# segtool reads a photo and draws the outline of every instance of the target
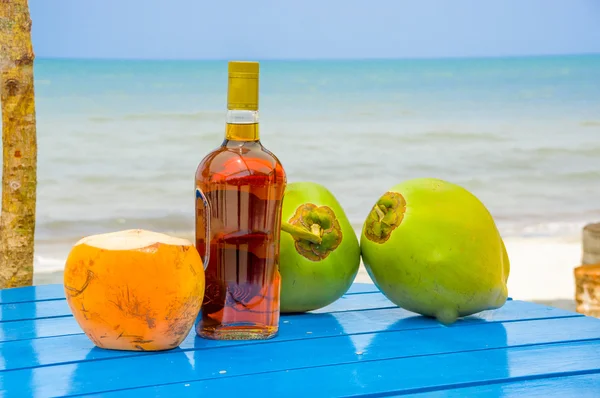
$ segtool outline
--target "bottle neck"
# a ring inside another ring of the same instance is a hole
[[[226,130],[225,139],[231,141],[259,141],[259,118],[258,111],[242,110],[228,110],[226,118]]]

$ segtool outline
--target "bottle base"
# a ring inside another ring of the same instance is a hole
[[[276,336],[278,332],[278,327],[260,327],[243,325],[245,326],[226,326],[202,328],[197,328],[197,335],[202,338],[216,340],[263,340],[270,339]]]

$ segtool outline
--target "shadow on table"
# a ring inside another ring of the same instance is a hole
[[[472,319],[460,320],[450,326],[443,326],[433,319],[417,315],[394,322],[384,333],[377,333],[364,350],[371,356],[388,355],[386,356],[404,357],[393,365],[397,371],[388,373],[388,377],[396,377],[400,387],[404,385],[430,383],[434,385],[479,380],[487,378],[505,378],[510,376],[510,367],[507,354],[507,332],[503,323]],[[372,376],[367,372],[358,376],[368,378]]]
[[[254,341],[221,341],[207,340],[199,337],[195,337],[193,357],[197,376],[202,377],[212,377],[215,372],[220,376],[228,376],[285,370],[290,369],[325,365],[329,364],[332,358],[344,361],[350,361],[356,358],[355,349],[350,338],[334,315],[321,313],[317,314],[307,313],[303,314],[287,314],[282,316],[278,335],[270,340]]]
[[[379,332],[348,335],[336,316],[329,314],[307,315],[295,317],[289,328],[282,328],[280,334],[273,339],[256,344],[237,342],[217,342],[194,337],[193,352],[185,352],[179,348],[159,353],[145,354],[116,360],[100,360],[107,356],[96,347],[89,350],[84,362],[53,367],[39,368],[40,374],[20,370],[19,378],[3,377],[2,387],[10,397],[23,395],[34,382],[43,390],[43,378],[51,379],[57,388],[47,393],[56,396],[57,391],[65,391],[64,395],[143,386],[148,383],[161,384],[174,382],[324,365],[334,357],[337,362],[353,363],[370,362],[348,368],[348,376],[365,385],[379,385],[388,381],[395,389],[409,388],[425,384],[440,385],[510,376],[506,350],[498,349],[507,346],[507,332],[502,323],[481,321],[459,321],[451,327],[442,326],[434,320],[420,316],[409,316],[390,323]],[[35,352],[23,353],[35,359]],[[384,360],[381,367],[375,364],[380,360]],[[318,338],[320,334],[333,338]],[[319,355],[306,355],[307,351]]]
[[[178,347],[167,351],[138,353],[139,352],[131,352],[131,357],[108,360],[99,360],[95,358],[106,357],[103,348],[93,347],[85,357],[85,361],[74,364],[75,368],[70,379],[65,395],[76,394],[84,394],[93,392],[144,386],[149,383],[154,384],[169,382],[172,377],[190,377],[193,373],[193,365],[190,361],[189,354]]]
[[[254,341],[220,341],[204,339],[196,336],[193,328],[187,339],[193,338],[193,351],[178,348],[158,353],[132,353],[131,357],[107,360],[107,351],[97,347],[91,348],[85,357],[85,362],[66,365],[61,375],[56,375],[65,381],[65,395],[143,386],[148,383],[155,384],[173,383],[194,380],[286,369],[295,367],[312,366],[326,363],[330,355],[353,356],[355,350],[349,337],[344,334],[344,330],[335,317],[329,314],[306,315],[294,317],[294,321],[281,328],[279,334],[275,338],[258,342]],[[318,339],[320,333],[336,339],[336,345],[327,344],[333,339]],[[315,349],[325,351],[318,355],[305,355]],[[67,374],[67,368],[73,369],[72,375]],[[122,356],[123,352],[119,352],[118,356]]]

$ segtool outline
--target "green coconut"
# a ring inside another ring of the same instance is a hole
[[[282,206],[282,230],[280,240],[280,268],[281,278],[280,311],[284,313],[312,311],[328,305],[340,298],[352,284],[357,274],[360,262],[360,247],[358,239],[345,213],[334,195],[322,185],[312,182],[295,182],[287,185]]]
[[[493,217],[480,200],[467,190],[453,183],[434,178],[417,178],[400,183],[381,196],[371,210],[364,223],[360,242],[364,266],[374,283],[388,299],[400,307],[425,316],[434,317],[444,324],[452,324],[459,317],[467,316],[481,311],[500,308],[507,299],[507,284],[510,268],[509,258]]]

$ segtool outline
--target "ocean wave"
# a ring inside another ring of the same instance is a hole
[[[34,262],[34,273],[50,273],[64,270],[65,263],[70,251],[75,243],[84,237],[89,235],[128,229],[137,227],[133,225],[123,225],[119,228],[111,228],[109,227],[99,228],[97,224],[91,227],[87,224],[89,229],[78,234],[65,230],[58,234],[42,236],[36,236]],[[155,227],[144,228],[154,231],[189,240],[193,244],[195,240],[194,231],[187,229],[177,230],[155,226]],[[70,222],[62,222],[62,225],[68,225]],[[54,223],[57,226],[61,223]],[[134,224],[139,225],[139,223]]]
[[[523,186],[524,183],[534,184],[540,184],[544,183],[551,184],[564,184],[568,182],[587,182],[596,183],[600,182],[600,170],[587,170],[562,172],[558,170],[551,173],[544,173],[524,174],[517,177],[513,176],[495,178],[495,182],[514,181],[518,181]],[[513,195],[517,195],[516,191]]]
[[[589,181],[600,180],[600,170],[587,170],[589,171],[571,172],[563,173],[558,175],[563,179],[569,179],[581,181]]]
[[[129,114],[121,116],[90,116],[87,120],[97,123],[103,123],[121,121],[147,121],[170,120],[221,120],[224,116],[223,112],[219,111],[199,111],[197,112],[191,112],[187,113],[183,112],[175,112],[171,113],[159,112],[151,113]]]
[[[432,131],[426,131],[421,133],[405,134],[399,134],[395,131],[372,131],[367,134],[370,141],[379,141],[384,143],[418,144],[435,142],[436,143],[444,142],[453,143],[468,143],[477,142],[481,143],[492,142],[501,142],[506,141],[506,138],[492,133],[464,132],[443,130],[436,130]],[[365,136],[362,134],[353,136],[356,140],[363,140]]]
[[[583,146],[576,148],[554,147],[539,147],[534,149],[526,150],[522,149],[518,149],[514,152],[530,155],[534,155],[543,157],[560,156],[596,156],[600,156],[600,146]]]
[[[580,238],[582,229],[591,220],[583,221],[531,222],[517,222],[496,217],[496,223],[501,234],[505,239],[518,238],[526,239],[547,238],[556,238],[568,241],[576,241]],[[63,238],[61,239],[47,240],[39,242],[36,241],[36,254],[34,260],[34,268],[36,273],[50,273],[64,270],[64,265],[70,249],[76,240]],[[177,232],[173,231],[162,231],[164,232],[193,241],[194,232],[190,230]],[[363,222],[364,221],[355,219],[350,221],[356,235],[360,238]]]
[[[591,222],[589,218],[587,221],[568,221],[546,222],[532,222],[534,221],[525,222],[510,220],[506,220],[499,217],[495,217],[495,221],[499,231],[504,238],[562,238],[567,240],[579,238],[582,230],[585,225]],[[362,230],[364,220],[350,220],[351,225],[358,237],[360,237]]]
[[[588,121],[584,121],[580,123],[581,126],[588,127],[600,127],[600,121],[597,121],[592,120]]]
[[[36,255],[34,258],[34,269],[35,273],[48,273],[60,271],[63,271],[65,264],[67,256],[60,258],[48,257],[40,255]]]
[[[443,130],[437,130],[435,131],[428,131],[423,133],[406,135],[401,137],[402,141],[407,142],[413,142],[415,143],[432,141],[433,140],[437,141],[470,142],[475,141],[498,142],[507,140],[504,137],[489,133],[467,132],[463,132]]]
[[[583,227],[591,221],[562,221],[556,222],[524,223],[497,222],[499,230],[503,237],[534,238],[540,238],[561,237],[566,239],[573,238],[579,238]]]
[[[193,235],[194,221],[193,216],[187,216],[179,214],[172,214],[151,218],[121,217],[116,217],[108,219],[53,220],[38,222],[36,229],[37,240],[41,243],[72,243],[81,238],[89,235],[110,232],[117,230],[132,229],[146,229],[173,235],[189,237]]]

